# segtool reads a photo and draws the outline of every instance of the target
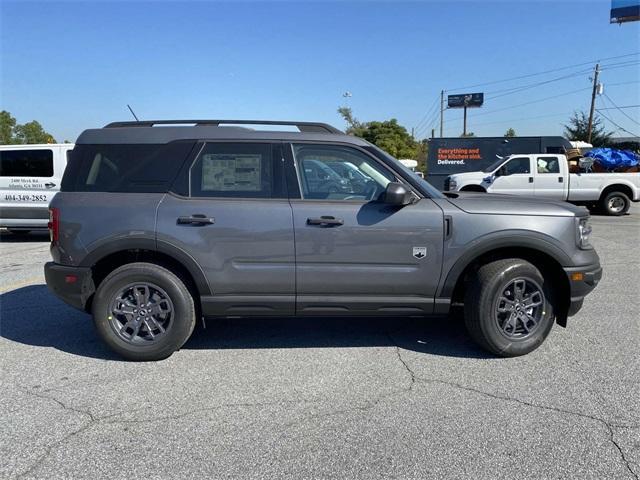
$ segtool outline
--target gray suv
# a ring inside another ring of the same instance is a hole
[[[448,314],[452,306],[462,306],[469,333],[482,347],[500,356],[528,354],[543,342],[555,322],[563,326],[581,308],[584,297],[597,285],[602,273],[597,254],[589,243],[588,210],[565,203],[478,193],[441,193],[374,145],[319,122],[207,121],[120,122],[82,132],[77,141],[59,191],[49,206],[52,261],[44,266],[48,287],[70,305],[92,314],[98,333],[113,350],[130,360],[156,360],[168,357],[189,339],[198,318],[253,316],[423,316]],[[274,124],[286,126],[288,131],[273,131]],[[344,176],[346,168],[359,173]]]

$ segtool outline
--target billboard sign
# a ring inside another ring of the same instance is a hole
[[[612,0],[611,5],[610,23],[622,23],[640,20],[640,0]]]
[[[484,97],[484,93],[472,93],[468,94],[464,94],[448,95],[448,107],[451,108],[478,107],[481,107],[483,103]]]

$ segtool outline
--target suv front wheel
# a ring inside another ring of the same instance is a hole
[[[145,361],[165,359],[185,343],[194,329],[196,316],[193,298],[183,281],[172,272],[158,265],[140,262],[124,265],[111,272],[100,284],[95,296],[92,306],[93,319],[100,336],[115,351],[128,360]]]
[[[555,318],[553,308],[553,291],[549,282],[533,264],[521,259],[504,259],[492,262],[480,267],[466,290],[464,305],[466,326],[471,336],[480,346],[497,355],[509,357],[523,355],[535,350],[545,339],[551,330]]]

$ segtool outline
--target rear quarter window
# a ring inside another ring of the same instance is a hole
[[[163,193],[168,191],[176,176],[194,146],[195,141],[178,141],[165,144],[116,144],[94,145],[76,145],[70,155],[70,159],[62,181],[61,191],[152,193]]]
[[[54,174],[53,159],[53,151],[48,149],[29,150],[23,149],[7,150],[0,151],[0,176],[5,177],[52,177]]]

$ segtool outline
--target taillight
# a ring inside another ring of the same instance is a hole
[[[52,244],[58,243],[59,233],[59,210],[56,208],[49,208],[49,218],[48,227],[50,235],[50,240]]]

